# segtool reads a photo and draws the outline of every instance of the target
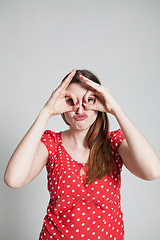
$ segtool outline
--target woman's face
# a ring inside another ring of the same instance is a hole
[[[79,130],[89,129],[96,119],[98,114],[98,111],[89,110],[85,109],[84,104],[83,105],[84,101],[85,94],[89,91],[89,95],[87,94],[88,95],[87,99],[85,99],[89,104],[93,104],[95,100],[95,96],[93,92],[89,90],[87,86],[83,84],[77,83],[71,83],[67,88],[66,90],[75,96],[75,98],[78,104],[76,105],[75,106],[75,111],[69,112],[65,112],[64,115],[67,122],[69,123],[70,127],[71,128]],[[72,98],[68,98],[67,96],[66,100],[68,104],[73,104]]]

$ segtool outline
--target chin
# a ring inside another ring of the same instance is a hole
[[[79,120],[79,122],[73,125],[70,125],[70,127],[74,128],[72,129],[81,130],[89,130],[90,126],[94,123],[88,124],[89,123],[85,124],[87,123],[81,121],[81,123]]]

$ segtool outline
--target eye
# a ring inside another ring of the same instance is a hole
[[[92,104],[95,103],[95,98],[88,98],[88,103]]]
[[[74,105],[73,99],[69,98],[68,100],[67,98],[67,103],[70,105]]]

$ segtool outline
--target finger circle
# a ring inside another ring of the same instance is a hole
[[[65,96],[66,100],[72,99],[73,100],[73,104],[76,105],[77,101],[77,100],[76,96],[72,93],[68,91],[65,91]]]

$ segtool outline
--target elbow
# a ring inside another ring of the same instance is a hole
[[[159,166],[150,170],[150,171],[147,175],[146,177],[145,175],[145,180],[150,181],[156,180],[156,179],[160,178],[160,163]]]
[[[4,177],[4,181],[7,186],[14,189],[19,189],[23,187],[23,186],[19,184],[15,181],[14,180],[7,177],[5,173]]]
[[[156,179],[160,178],[160,173],[154,173],[146,180],[151,181],[156,180]]]

